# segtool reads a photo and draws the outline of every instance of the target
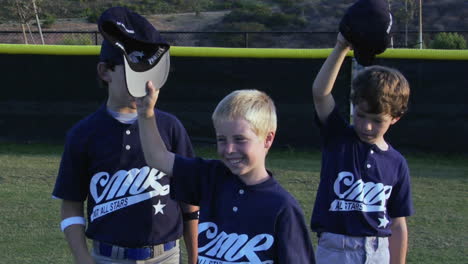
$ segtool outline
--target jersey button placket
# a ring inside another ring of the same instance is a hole
[[[241,201],[243,198],[245,191],[244,189],[240,188],[237,193],[238,193],[237,198],[236,200],[241,203],[243,202]],[[235,213],[237,213],[239,209],[239,207],[237,206],[233,206],[232,211]]]
[[[122,147],[120,159],[120,163],[123,164],[127,164],[133,160],[135,159],[135,153],[138,153],[138,146],[139,148],[138,142],[135,142],[135,138],[138,134],[135,129],[133,124],[129,126],[125,126],[121,132],[120,132],[122,136]]]
[[[366,165],[365,165],[367,169],[371,169],[372,167],[371,162],[369,162],[373,159],[372,155],[373,156],[375,152],[373,151],[375,150],[371,149],[370,148],[369,153],[366,160]]]
[[[125,149],[128,151],[132,148],[130,144],[128,143],[130,140],[129,141],[130,137],[126,137],[126,136],[130,136],[132,133],[130,129],[126,129],[125,132],[124,140],[125,144],[124,142],[125,146]]]

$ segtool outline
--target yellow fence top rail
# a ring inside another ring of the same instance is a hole
[[[281,58],[304,59],[322,59],[327,57],[330,53],[332,49],[288,49],[266,48],[226,48],[204,47],[189,47],[173,46],[171,49],[171,56],[188,57],[216,57],[239,58]],[[100,51],[100,46],[92,45],[88,46],[84,45],[39,45],[17,44],[0,44],[0,54],[25,54],[48,55],[90,55],[97,56]],[[399,59],[443,60],[468,60],[468,50],[446,50],[424,49],[392,49],[388,48],[384,53],[377,56],[378,58]],[[352,50],[347,56],[353,56]]]

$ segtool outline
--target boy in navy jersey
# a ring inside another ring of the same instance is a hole
[[[129,94],[125,79],[123,54],[121,49],[115,47],[105,40],[102,45],[97,71],[108,92],[107,100],[97,111],[80,121],[68,132],[59,172],[53,192],[53,196],[62,200],[61,214],[62,220],[61,227],[68,242],[76,263],[111,263],[180,264],[180,252],[178,242],[183,233],[189,254],[188,259],[190,264],[196,262],[196,249],[197,221],[183,221],[183,213],[178,203],[170,198],[169,178],[163,173],[146,163],[141,149],[135,99]],[[193,156],[192,145],[184,127],[176,117],[170,114],[156,109],[152,109],[157,115],[163,141],[167,148],[180,155]],[[116,20],[128,31],[145,29],[153,36],[159,36],[158,32],[147,20],[125,8],[116,7],[107,10],[104,14]],[[86,238],[92,239],[93,248],[90,253],[87,247]],[[87,201],[87,219],[84,218],[84,201]],[[188,213],[197,209],[191,206],[186,208]],[[129,19],[119,19],[125,16]]]
[[[314,263],[313,250],[304,220],[304,216],[298,203],[275,179],[272,173],[265,168],[265,158],[274,140],[276,129],[276,112],[273,102],[265,93],[255,90],[241,90],[232,92],[219,103],[212,116],[217,140],[217,150],[221,160],[206,160],[199,158],[185,158],[167,150],[157,131],[159,127],[155,121],[152,109],[157,101],[159,90],[155,90],[152,84],[148,82],[148,95],[137,102],[140,135],[146,160],[151,166],[155,166],[171,177],[171,193],[175,199],[200,206],[198,245],[198,263],[203,264],[265,263],[302,264]],[[160,118],[156,112],[156,121]]]
[[[318,233],[319,239],[316,256],[317,263],[390,263],[405,263],[407,247],[407,234],[406,217],[413,213],[408,166],[404,157],[385,141],[384,136],[390,126],[396,123],[406,111],[410,92],[408,82],[401,73],[396,70],[380,66],[373,66],[366,68],[353,80],[351,100],[354,107],[352,125],[348,125],[340,115],[331,92],[343,60],[350,49],[350,45],[343,36],[339,33],[335,47],[323,65],[313,84],[313,94],[314,104],[322,137],[322,160],[321,177],[311,221],[312,230]]]

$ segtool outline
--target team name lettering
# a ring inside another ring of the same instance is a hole
[[[108,201],[126,195],[126,194],[135,195],[139,194],[151,187],[159,193],[159,195],[167,195],[169,192],[169,185],[161,185],[161,183],[156,181],[167,175],[155,169],[146,166],[140,169],[135,168],[128,171],[124,170],[118,170],[111,178],[108,172],[102,172],[96,173],[92,178],[90,184],[90,192],[96,203],[100,203],[104,198]],[[98,187],[105,188],[99,195],[98,191]]]
[[[111,176],[106,172],[100,172],[95,174],[91,179],[90,186],[90,193],[96,204],[91,215],[91,221],[104,215],[137,203],[150,199],[155,196],[164,196],[169,194],[170,190],[169,184],[163,185],[158,181],[167,175],[155,169],[146,166],[139,169],[135,168],[128,171],[124,170],[120,170]]]
[[[340,198],[333,201],[330,207],[330,211],[352,211],[375,212],[382,212],[386,211],[386,202],[390,195],[392,190],[392,186],[384,185],[382,183],[364,182],[360,179],[356,181],[354,179],[354,175],[350,172],[344,172],[339,173],[334,185],[334,193]]]
[[[92,214],[91,217],[93,220],[99,217],[107,214],[120,209],[128,206],[128,198],[121,198],[123,199],[116,200],[105,204],[94,209]]]
[[[266,234],[259,234],[249,239],[248,235],[244,234],[238,234],[234,233],[228,234],[223,231],[218,233],[218,228],[216,224],[211,222],[200,223],[198,227],[199,231],[199,236],[206,236],[206,238],[210,240],[206,245],[201,245],[198,250],[199,254],[205,252],[203,257],[199,257],[199,263],[204,264],[215,263],[220,264],[237,263],[235,264],[246,263],[260,263],[265,264],[274,262],[270,260],[261,261],[256,252],[269,250],[273,244],[274,240],[273,236]],[[244,257],[249,261],[246,262],[238,261]],[[209,257],[215,257],[218,259],[212,259]]]

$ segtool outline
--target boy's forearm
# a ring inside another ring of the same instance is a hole
[[[146,117],[139,115],[138,117],[139,131],[141,144],[144,154],[145,159],[148,165],[161,171],[168,175],[172,175],[172,168],[174,160],[174,154],[168,151],[166,147],[164,142],[161,137],[154,116]]]
[[[325,122],[329,115],[332,111],[335,106],[335,102],[333,97],[331,93],[335,82],[342,64],[349,50],[349,47],[338,41],[335,47],[322,66],[314,81],[312,89],[315,110],[321,122]]]
[[[392,234],[389,238],[390,264],[402,264],[406,263],[406,259],[408,239],[408,235],[406,221],[406,217],[401,217],[399,218],[394,218],[391,229],[392,230]]]
[[[64,230],[65,237],[67,241],[75,260],[75,263],[90,263],[88,264],[94,263],[94,261],[90,254],[87,246],[85,234],[85,230],[84,226],[80,225],[71,225]]]
[[[313,85],[313,93],[314,97],[320,97],[325,96],[330,94],[342,64],[350,48],[339,43],[337,43],[332,51],[325,61],[315,79]]]
[[[80,225],[75,224],[69,226],[64,229],[64,234],[75,260],[75,263],[94,263],[94,260],[92,258],[87,246],[85,232],[85,225]],[[82,202],[78,202],[63,200],[61,207],[61,216],[62,220],[70,217],[83,216],[84,214],[84,206]]]
[[[187,264],[197,264],[198,248],[198,219],[194,219],[192,220],[184,220],[184,241],[186,246],[187,254]],[[189,213],[194,212],[199,210],[199,207],[194,205],[182,204],[181,206],[184,213]]]

